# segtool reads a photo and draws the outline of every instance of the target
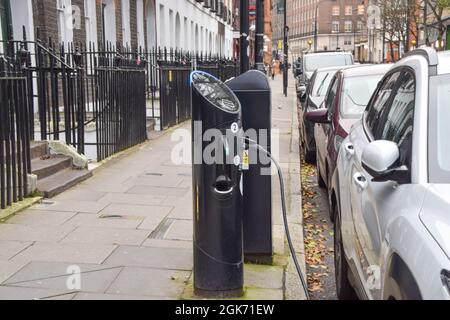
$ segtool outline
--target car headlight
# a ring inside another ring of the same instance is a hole
[[[443,270],[441,273],[441,278],[444,285],[450,294],[450,271],[446,270]]]

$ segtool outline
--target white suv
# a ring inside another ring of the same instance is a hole
[[[331,189],[332,209],[335,216],[335,247],[336,283],[339,299],[353,298],[355,292],[360,298],[377,299],[450,299],[450,52],[438,53],[428,47],[412,52],[393,67],[379,84],[360,122],[353,128],[341,147]]]

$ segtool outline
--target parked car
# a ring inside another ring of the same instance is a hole
[[[342,143],[332,184],[333,212],[335,216],[335,247],[336,285],[339,298],[343,299],[352,297],[355,291],[359,298],[378,299],[450,299],[450,107],[450,52],[436,53],[431,47],[412,51],[386,74],[378,86],[367,107],[361,120]]]
[[[300,141],[306,162],[311,163],[315,162],[316,150],[316,146],[314,136],[314,129],[315,123],[312,122],[306,119],[306,114],[311,111],[316,110],[321,106],[328,90],[329,85],[336,72],[343,67],[339,66],[337,67],[321,68],[316,70],[312,76],[306,94],[306,100],[302,105],[301,102],[299,107],[300,131]]]
[[[321,68],[337,66],[341,66],[352,65],[354,62],[353,56],[351,53],[343,52],[322,52],[318,53],[312,53],[304,55],[301,64],[301,68],[298,72],[297,83],[297,93],[300,98],[301,103],[305,101],[307,88],[312,76],[316,69]]]
[[[324,104],[324,108],[313,111],[306,114],[306,119],[312,123],[318,123],[315,127],[314,134],[316,149],[317,177],[319,186],[323,188],[330,186],[330,181],[335,169],[339,150],[342,142],[347,136],[353,124],[360,119],[378,83],[385,74],[393,65],[384,64],[382,65],[360,66],[341,70],[337,72],[331,81]]]

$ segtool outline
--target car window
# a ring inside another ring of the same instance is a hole
[[[336,71],[332,70],[334,71],[328,71],[317,73],[312,90],[311,94],[315,97],[324,97],[326,94],[331,81],[336,72]]]
[[[336,94],[339,80],[338,82],[337,76],[334,76],[331,82],[330,87],[326,98],[325,107],[329,109],[335,99]]]
[[[415,82],[414,75],[410,72],[404,72],[400,80],[391,103],[385,110],[381,122],[380,130],[381,134],[380,139],[392,141],[398,144],[400,151],[400,165],[406,165],[410,168],[414,117],[415,95]]]
[[[378,75],[374,75],[354,76],[345,78],[343,82],[342,95],[340,109],[342,118],[360,118],[379,82],[383,75]]]
[[[352,65],[353,63],[352,56],[349,54],[334,54],[336,55],[328,54],[323,55],[316,55],[306,56],[304,60],[305,60],[305,69],[308,73],[317,70],[315,69],[322,68],[339,66]]]
[[[429,164],[429,178],[431,183],[442,183],[448,184],[450,181],[450,112],[449,104],[450,98],[450,73],[442,75],[431,77],[430,82],[429,107],[429,141],[428,146],[429,154],[428,158]]]
[[[381,116],[385,106],[391,95],[397,81],[401,73],[396,71],[395,73],[388,75],[382,82],[379,89],[376,92],[373,98],[366,111],[365,120],[367,127],[370,131],[375,140],[379,140],[380,135],[378,130],[379,124],[379,120]]]

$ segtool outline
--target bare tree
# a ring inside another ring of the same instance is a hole
[[[378,0],[377,4],[380,9],[383,28],[383,34],[384,42],[387,42],[391,55],[391,60],[396,58],[394,51],[397,47],[399,51],[401,47],[406,48],[408,47],[407,43],[409,38],[410,30],[410,24],[411,10],[409,4],[410,0]]]
[[[429,24],[428,18],[431,16],[432,20],[435,22],[434,26],[427,26],[429,27],[433,27],[437,29],[438,33],[438,39],[440,42],[443,38],[446,31],[446,27],[444,23],[444,14],[446,9],[450,9],[450,0],[424,0],[425,2],[426,8],[425,12],[427,12],[425,19],[425,23]],[[428,39],[429,33],[424,36]],[[427,43],[429,46],[429,41]]]

